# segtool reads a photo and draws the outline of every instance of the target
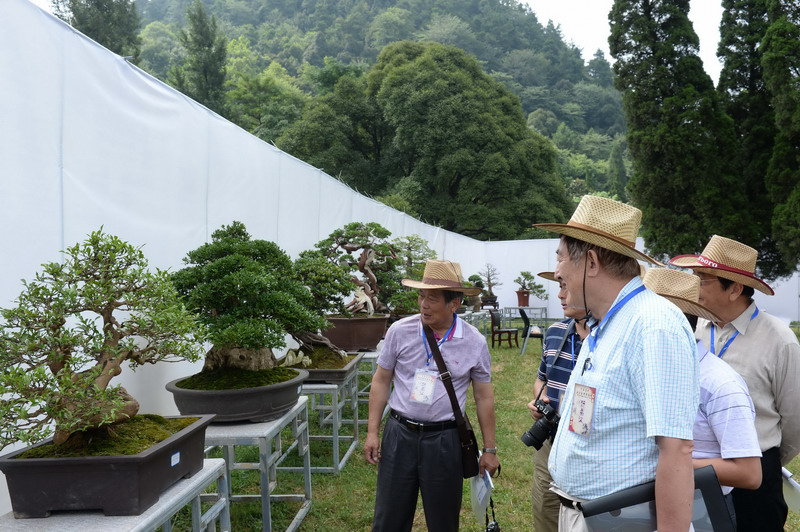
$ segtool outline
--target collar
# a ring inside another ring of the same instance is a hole
[[[701,362],[710,351],[708,347],[704,343],[703,341],[698,339],[697,342],[696,348],[698,359],[698,363]]]
[[[464,335],[464,322],[460,316],[456,316],[456,325],[452,337],[461,339]],[[423,327],[421,319],[418,314],[419,319],[418,320],[418,332],[421,336],[423,334],[422,327]]]
[[[751,317],[755,311],[756,305],[754,300],[738,317],[731,322],[734,328],[741,334],[746,334],[747,329],[750,323],[752,323]]]

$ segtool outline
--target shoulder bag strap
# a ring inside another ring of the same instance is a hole
[[[450,399],[459,432],[462,442],[467,440],[468,436],[464,417],[459,406],[457,397],[454,390],[450,374],[443,359],[437,343],[434,338],[432,329],[428,325],[423,325],[424,333],[429,344],[439,371],[440,377]]]

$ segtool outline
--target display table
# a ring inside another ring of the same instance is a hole
[[[170,532],[172,528],[171,518],[190,502],[192,506],[192,530],[195,532],[216,530],[216,522],[219,521],[221,530],[225,532],[231,532],[229,501],[226,495],[229,491],[227,471],[223,459],[205,459],[203,469],[188,479],[183,479],[160,495],[159,500],[142,514],[135,516],[106,516],[99,512],[72,511],[54,512],[48,518],[15,519],[12,511],[0,517],[0,532],[138,532],[153,531],[163,526],[163,532]],[[205,513],[201,512],[201,499],[213,498],[215,502]],[[218,493],[207,497],[202,493],[216,482]]]
[[[307,397],[301,396],[296,405],[280,418],[272,421],[259,423],[211,424],[206,431],[206,444],[212,447],[222,447],[225,465],[229,479],[233,470],[258,470],[260,474],[260,494],[229,494],[230,503],[244,501],[260,500],[262,508],[263,532],[272,532],[271,505],[272,501],[293,501],[302,503],[286,531],[297,530],[310,509],[312,496],[310,468]],[[276,494],[278,470],[290,470],[301,471],[304,476],[304,493]],[[259,463],[240,463],[235,460],[235,446],[259,446]],[[284,467],[279,465],[289,452],[296,448],[303,461],[303,466],[295,468]],[[292,444],[284,451],[281,436],[282,430],[291,426]]]
[[[310,434],[309,439],[319,441],[330,441],[332,448],[332,461],[330,466],[312,465],[311,471],[317,473],[338,473],[344,466],[359,444],[358,431],[359,426],[358,413],[358,383],[359,373],[356,369],[339,384],[317,383],[304,383],[301,388],[301,394],[309,396],[311,403],[311,410],[319,415],[319,428],[330,426],[332,434]],[[340,441],[349,442],[349,446],[341,457],[340,446]],[[352,418],[344,418],[344,408],[349,404],[352,414]],[[341,435],[341,430],[349,425],[353,431]]]

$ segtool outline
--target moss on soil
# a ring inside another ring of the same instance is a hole
[[[332,350],[325,346],[315,346],[311,354],[309,355],[312,361],[311,365],[306,367],[306,369],[342,369],[358,355],[349,355],[345,358],[341,357],[338,352]]]
[[[298,376],[297,370],[291,368],[278,367],[268,370],[253,371],[231,368],[227,368],[211,371],[203,371],[180,381],[176,385],[181,388],[195,390],[231,390],[257,387],[284,382]]]
[[[195,417],[181,418],[167,418],[150,414],[139,414],[128,420],[73,434],[67,441],[59,445],[51,443],[33,448],[19,455],[18,458],[54,458],[100,456],[135,455],[166,439],[199,419]]]

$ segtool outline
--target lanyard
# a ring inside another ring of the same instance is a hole
[[[444,343],[452,338],[454,334],[457,321],[457,317],[455,313],[453,316],[453,323],[443,336],[437,343],[440,348]],[[423,327],[420,327],[420,333],[422,341],[426,354],[426,366],[430,366],[430,362],[433,356],[428,344],[424,335]]]
[[[739,334],[738,329],[731,336],[725,344],[717,356],[721,359],[728,348]],[[716,354],[715,347],[715,325],[711,323],[712,327],[711,332],[710,345],[710,350],[712,354]],[[752,321],[759,313],[758,307],[756,307],[749,320]]]
[[[582,373],[592,368],[591,359],[596,347],[599,337],[600,331],[609,320],[628,302],[634,297],[645,290],[645,286],[642,285],[632,291],[621,300],[616,303],[608,312],[597,326],[590,333],[587,338],[589,342],[589,355],[584,364],[583,371]]]
[[[572,362],[572,368],[574,369],[576,363],[575,344],[575,335],[577,335],[577,332],[574,332],[570,337],[571,346],[570,351],[571,358]]]

